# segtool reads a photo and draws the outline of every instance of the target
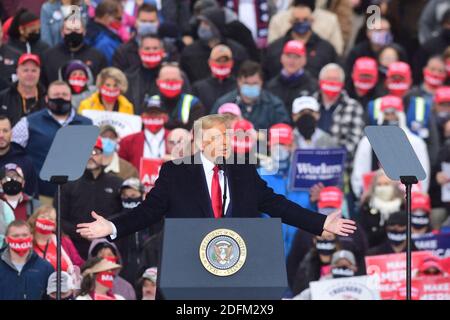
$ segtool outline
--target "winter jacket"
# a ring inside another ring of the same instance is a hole
[[[9,249],[6,248],[0,251],[1,256],[0,263],[0,300],[41,300],[45,296],[49,277],[54,272],[54,268],[45,260],[41,258],[35,253],[33,251],[28,255],[27,260],[20,273],[11,261]]]
[[[91,211],[94,211],[106,218],[121,210],[121,202],[119,194],[119,190],[123,180],[110,174],[102,173],[95,180],[89,171],[86,171],[80,179],[66,184],[62,187],[61,196],[61,211],[62,227],[65,233],[70,236],[75,246],[83,259],[87,259],[90,242],[79,235],[76,231],[76,224],[92,221]],[[53,206],[57,207],[57,202],[55,198]]]
[[[119,46],[122,42],[121,38],[115,33],[106,27],[98,23],[93,20],[89,20],[87,26],[85,41],[88,44],[99,50],[106,57],[108,66],[112,65],[112,58],[115,51]]]
[[[22,54],[25,53],[33,53],[37,55],[41,58],[41,61],[45,61],[45,55],[44,53],[50,48],[46,43],[41,40],[39,40],[33,44],[31,46],[31,44],[27,42],[23,42],[17,39],[14,39],[10,38],[8,42],[9,45],[14,49]]]
[[[44,88],[38,85],[38,96],[37,100],[30,100],[31,102],[24,104],[24,100],[20,94],[17,89],[18,83],[14,83],[7,89],[3,90],[0,94],[0,114],[4,115],[10,119],[12,127],[19,121],[22,117],[45,108],[46,103],[44,98],[45,96],[45,92]]]
[[[211,115],[218,112],[219,107],[225,103],[230,102],[236,103],[240,108],[243,117],[252,123],[256,130],[263,129],[268,129],[273,125],[279,123],[290,123],[290,118],[283,103],[280,99],[269,92],[263,89],[259,97],[253,106],[246,106],[240,97],[237,89],[236,89],[223,96],[217,100],[211,111]]]
[[[233,76],[227,78],[222,81],[210,75],[208,78],[195,82],[192,87],[192,91],[193,95],[197,96],[205,107],[205,111],[209,114],[216,101],[221,97],[227,93],[231,91],[236,89],[237,85],[236,80]]]
[[[0,45],[0,91],[8,88],[12,85],[13,81],[13,77],[16,73],[17,63],[21,53],[12,47],[6,44],[2,44],[4,45]]]
[[[22,170],[24,174],[25,182],[24,192],[28,195],[33,196],[39,194],[38,189],[38,177],[36,171],[34,167],[31,158],[27,154],[24,148],[17,143],[11,142],[9,151],[5,154],[0,157],[0,167],[2,167],[8,163],[14,163],[18,165]]]
[[[106,110],[101,101],[99,92],[97,91],[88,98],[82,101],[79,106],[78,113],[82,114],[84,110],[89,110],[106,111]],[[115,108],[113,111],[117,111],[123,113],[130,114],[134,114],[134,108],[132,103],[123,95],[119,95],[118,99],[116,103]]]
[[[126,300],[136,300],[136,295],[132,285],[127,281],[123,278],[118,275],[114,278],[114,282],[112,290],[113,294],[121,295]],[[117,247],[115,243],[110,242],[105,239],[96,239],[91,242],[88,253],[88,258],[93,258],[92,252],[96,247],[96,246],[106,242],[112,246],[117,251],[118,264],[126,267],[125,265],[118,247]]]

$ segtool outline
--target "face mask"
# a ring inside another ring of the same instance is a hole
[[[69,101],[62,98],[57,98],[55,99],[48,99],[48,107],[51,111],[53,113],[56,115],[65,115],[69,113],[72,108],[72,105],[70,99]]]
[[[393,40],[392,34],[388,31],[372,31],[370,40],[371,40],[372,43],[379,46],[385,46],[391,44]]]
[[[106,271],[104,272],[100,272],[96,274],[96,281],[105,287],[111,289],[113,288],[114,274],[112,271]]]
[[[260,94],[261,90],[260,86],[258,85],[253,85],[243,84],[240,88],[240,93],[247,98],[251,100],[254,100],[258,98]]]
[[[417,212],[413,212],[411,215],[411,217],[412,227],[415,229],[422,229],[429,226],[430,220],[427,213],[418,214]]]
[[[405,82],[406,81],[395,82],[387,80],[387,87],[390,93],[391,94],[399,97],[403,97],[405,93],[409,90],[409,83]]]
[[[227,78],[230,76],[232,69],[232,62],[230,62],[226,64],[222,64],[222,65],[215,62],[211,62],[210,64],[210,68],[213,76],[218,79],[222,80]]]
[[[29,34],[27,38],[27,41],[31,44],[33,44],[40,40],[40,32],[36,32]]]
[[[74,93],[78,94],[79,93],[83,91],[86,86],[88,80],[86,76],[70,76],[68,80],[70,86]]]
[[[214,36],[213,31],[208,27],[200,26],[198,29],[197,33],[200,40],[207,41],[211,40]]]
[[[13,196],[14,196],[22,192],[22,183],[19,182],[15,180],[9,180],[2,184],[3,191],[6,195]]]
[[[84,37],[82,33],[72,32],[70,33],[65,35],[64,38],[64,42],[67,47],[72,48],[77,48],[82,44]]]
[[[109,89],[108,87],[104,86],[102,86],[100,90],[100,94],[102,99],[104,102],[112,104],[116,102],[120,94],[120,89]]]
[[[332,268],[331,273],[333,277],[334,278],[353,277],[355,273],[354,272],[353,270],[347,267],[334,267],[336,268]]]
[[[355,79],[353,83],[355,88],[359,91],[361,95],[366,95],[369,91],[375,87],[376,83],[377,82],[375,78],[369,79],[363,78],[365,79]]]
[[[138,35],[141,36],[149,34],[157,34],[159,24],[156,22],[138,22],[136,26],[137,32]]]
[[[391,201],[394,196],[395,191],[394,186],[390,185],[378,185],[380,186],[376,186],[374,190],[374,196],[384,201]]]
[[[139,198],[126,198],[122,199],[122,207],[125,209],[133,209],[137,207],[141,203],[142,199],[143,198],[137,197]]]
[[[315,117],[311,114],[308,113],[303,115],[296,121],[296,126],[299,132],[303,137],[304,139],[309,140],[310,140],[316,129],[317,123],[317,121]]]
[[[146,129],[148,129],[151,133],[155,134],[161,130],[164,126],[167,120],[167,117],[158,117],[142,116],[142,121]]]
[[[316,248],[319,254],[321,255],[330,256],[334,253],[336,249],[336,245],[335,241],[323,240],[317,240],[316,243]]]
[[[424,82],[429,86],[433,88],[436,88],[442,85],[444,82],[446,78],[446,74],[442,75],[430,72],[427,68],[423,72],[424,78]]]
[[[331,99],[336,99],[340,94],[343,88],[344,83],[340,82],[323,80],[319,81],[320,88],[324,95],[325,95]]]
[[[390,231],[392,232],[387,232],[387,236],[392,245],[397,246],[401,244],[405,241],[406,241],[406,232],[402,232]]]
[[[9,237],[6,237],[9,248],[21,257],[25,255],[29,252],[32,247],[32,238],[31,236],[27,238],[21,238],[17,239]]]
[[[311,22],[309,21],[304,21],[302,22],[298,22],[294,23],[293,27],[293,31],[298,34],[303,35],[307,33],[311,30]]]
[[[139,52],[141,60],[144,66],[150,69],[153,69],[160,65],[161,62],[164,54],[162,50],[161,51],[153,52],[145,52],[141,50]]]
[[[36,221],[35,228],[37,232],[41,234],[46,235],[52,234],[56,227],[56,223],[53,220],[41,218],[38,218]]]
[[[157,83],[160,93],[164,96],[170,99],[179,96],[182,90],[183,81],[179,80],[169,81],[164,81],[158,80]]]
[[[121,22],[117,20],[115,20],[109,24],[109,28],[114,32],[118,32],[121,27]]]
[[[101,138],[103,147],[103,153],[105,156],[109,156],[113,154],[115,151],[117,146],[117,142],[111,139],[107,138]]]

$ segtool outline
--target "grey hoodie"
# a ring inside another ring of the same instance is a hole
[[[123,296],[127,300],[136,300],[136,294],[132,285],[127,281],[118,275],[117,275],[114,280],[113,290],[112,288],[113,293]],[[117,253],[118,264],[122,265],[122,258],[118,249],[116,245],[110,242],[103,238],[101,239],[97,239],[92,241],[89,248],[88,253],[88,258],[93,258],[92,252],[98,244],[107,243],[113,247]]]

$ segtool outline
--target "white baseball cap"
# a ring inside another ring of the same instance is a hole
[[[295,99],[292,104],[292,113],[295,114],[299,113],[304,110],[308,109],[314,111],[314,112],[318,112],[320,111],[320,107],[317,101],[314,97],[308,96],[303,96]]]

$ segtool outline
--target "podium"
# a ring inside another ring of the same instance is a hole
[[[206,219],[198,218],[196,219],[165,219],[161,259],[158,274],[158,287],[164,299],[172,300],[280,300],[288,286],[282,236],[281,218],[240,218]]]

